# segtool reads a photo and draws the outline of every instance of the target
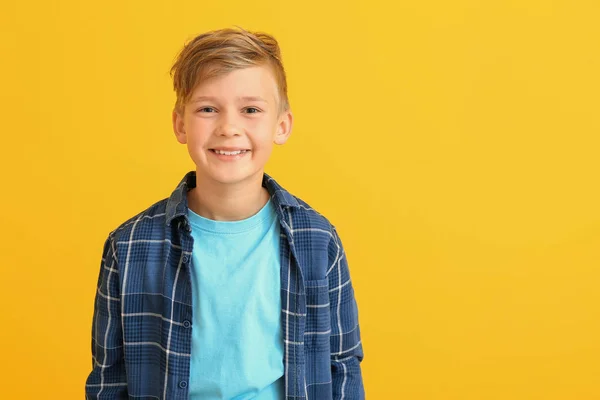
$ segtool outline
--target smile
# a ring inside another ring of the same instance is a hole
[[[235,155],[244,153],[248,151],[249,150],[245,150],[229,151],[218,150],[210,149],[213,151],[218,154],[227,155]]]
[[[249,152],[250,154],[250,150],[225,151],[219,150],[210,149],[210,153],[220,160],[227,161],[235,161],[244,158]]]

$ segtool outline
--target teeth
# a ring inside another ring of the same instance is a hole
[[[246,150],[239,151],[227,152],[229,151],[214,150],[217,154],[228,155],[236,155],[241,154],[246,152]]]

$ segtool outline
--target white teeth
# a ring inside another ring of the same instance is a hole
[[[246,150],[236,151],[231,152],[218,150],[214,150],[217,154],[228,155],[236,155],[241,154],[246,152]]]

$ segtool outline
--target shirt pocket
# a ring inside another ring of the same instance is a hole
[[[312,349],[325,350],[329,351],[330,345],[331,323],[329,296],[329,287],[328,278],[316,280],[309,280],[305,281],[306,297],[306,321],[304,337],[305,345]]]

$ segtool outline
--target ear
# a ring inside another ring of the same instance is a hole
[[[293,116],[291,110],[288,109],[282,113],[282,115],[278,118],[278,122],[276,132],[274,139],[274,143],[279,145],[283,145],[288,139],[291,134],[293,122]]]
[[[182,116],[175,108],[172,113],[172,119],[173,129],[177,139],[179,143],[183,144],[187,144],[187,136],[185,132],[184,120]]]

